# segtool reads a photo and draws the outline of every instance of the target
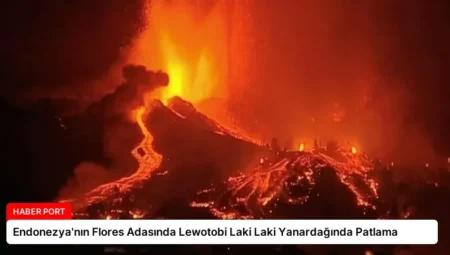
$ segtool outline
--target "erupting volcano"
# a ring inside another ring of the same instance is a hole
[[[442,6],[432,1],[413,2],[382,1],[169,0],[124,0],[118,1],[31,1],[26,9],[17,1],[6,1],[15,6],[5,13],[5,64],[4,73],[12,76],[2,80],[3,136],[6,185],[21,188],[8,194],[10,202],[64,201],[72,204],[73,219],[436,219],[439,224],[439,243],[432,247],[373,247],[341,246],[337,248],[329,246],[301,247],[309,254],[362,254],[367,250],[378,250],[411,249],[409,255],[448,254],[450,233],[449,221],[450,165],[448,90],[448,33],[444,33]],[[207,255],[230,252],[229,246],[216,253],[216,245]]]
[[[282,148],[276,139],[266,144],[245,133],[234,124],[230,125],[224,102],[229,102],[229,83],[237,79],[245,80],[245,57],[231,59],[231,48],[245,56],[245,47],[234,42],[236,35],[245,27],[232,19],[242,14],[242,10],[226,1],[220,1],[215,4],[155,1],[148,8],[149,27],[137,38],[130,52],[129,61],[143,66],[128,65],[122,70],[125,82],[114,91],[89,107],[82,115],[103,119],[107,123],[131,118],[134,126],[138,126],[140,141],[136,141],[131,153],[137,164],[137,169],[130,175],[99,186],[85,193],[66,198],[77,210],[73,218],[221,218],[225,219],[278,218],[400,218],[411,217],[413,210],[408,201],[392,202],[393,198],[398,195],[392,179],[394,163],[386,164],[371,158],[350,142],[344,147],[331,140],[324,147],[317,138],[312,143],[302,142]],[[332,123],[341,123],[346,113],[335,109],[340,115],[331,114]],[[148,71],[148,67],[163,71]],[[240,65],[240,72],[232,71]],[[432,185],[439,186],[434,179]]]

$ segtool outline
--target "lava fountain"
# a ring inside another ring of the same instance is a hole
[[[178,96],[195,104],[200,103],[204,100],[213,97],[225,98],[227,94],[228,60],[229,49],[227,27],[227,1],[188,1],[177,0],[173,1],[148,1],[145,15],[148,25],[136,41],[130,56],[129,62],[142,64],[152,69],[163,70],[170,75],[170,85],[160,91],[158,96],[165,105],[171,97]]]
[[[236,92],[241,91],[245,83],[250,56],[249,46],[250,24],[247,10],[251,8],[242,1],[228,0],[196,1],[181,0],[163,1],[148,1],[143,15],[148,25],[136,39],[129,56],[128,62],[141,64],[153,70],[162,70],[170,76],[170,85],[152,93],[152,98],[158,97],[166,106],[171,98],[177,96],[191,103],[198,109],[227,128],[235,131],[255,143],[261,143],[256,137],[237,125],[234,114],[230,112],[227,106],[231,98],[237,98]]]

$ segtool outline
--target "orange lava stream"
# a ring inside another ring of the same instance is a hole
[[[363,155],[357,155],[340,150],[342,160],[337,160],[322,153],[313,152],[294,155],[275,161],[260,160],[260,165],[244,174],[242,173],[235,177],[231,177],[227,180],[225,188],[214,187],[198,192],[199,197],[210,194],[216,194],[202,202],[195,201],[189,204],[193,207],[208,208],[213,215],[222,219],[268,217],[263,214],[272,214],[272,208],[276,208],[278,203],[282,202],[286,204],[301,205],[309,200],[317,179],[316,172],[326,166],[330,166],[335,170],[340,182],[346,186],[355,196],[356,204],[364,209],[364,214],[367,209],[376,210],[375,200],[378,199],[378,185],[375,180],[369,177],[368,173],[373,170],[373,164]],[[294,195],[289,191],[289,187],[298,186],[302,186],[304,191],[303,195]],[[367,189],[358,184],[358,180],[362,182]],[[269,203],[273,205],[268,208]]]
[[[88,192],[85,196],[87,204],[90,204],[102,201],[114,195],[123,194],[128,192],[139,185],[144,181],[150,178],[154,170],[158,169],[162,162],[163,157],[152,149],[153,137],[145,125],[143,119],[144,115],[148,109],[143,106],[134,111],[134,115],[144,137],[137,147],[132,150],[131,152],[138,162],[139,166],[135,173],[131,175],[118,180],[100,186]],[[138,152],[143,151],[143,156]]]

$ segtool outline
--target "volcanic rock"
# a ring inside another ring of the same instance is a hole
[[[181,171],[197,178],[198,178],[200,173],[204,182],[209,183],[206,176],[227,177],[234,172],[248,166],[249,163],[269,153],[268,148],[262,147],[250,142],[241,139],[231,131],[228,130],[215,121],[209,118],[196,110],[193,105],[179,98],[175,98],[170,102],[168,108],[159,103],[152,110],[148,118],[146,123],[154,139],[154,147],[156,151],[163,155],[165,159],[165,164],[172,168],[190,169]]]

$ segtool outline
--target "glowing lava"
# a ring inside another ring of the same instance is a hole
[[[219,1],[203,2],[174,0],[176,1],[149,1],[145,18],[149,25],[137,39],[129,60],[131,62],[140,63],[152,69],[164,70],[170,77],[170,86],[160,89],[159,98],[165,105],[173,96],[178,96],[194,104],[200,103],[204,100],[213,97],[225,98],[227,93],[226,89],[229,46],[227,42],[228,31],[227,24],[226,1]]]
[[[362,208],[364,212],[368,209],[375,210],[378,197],[378,184],[368,174],[374,167],[368,158],[362,155],[353,156],[340,148],[338,152],[342,160],[337,160],[321,152],[304,153],[288,152],[280,159],[269,162],[263,162],[267,165],[260,165],[236,176],[230,177],[224,185],[216,185],[211,188],[198,193],[199,199],[191,204],[192,207],[208,207],[211,213],[217,217],[226,219],[233,218],[270,218],[273,211],[280,203],[294,205],[303,205],[310,200],[316,185],[316,181],[321,171],[327,167],[334,169],[338,178],[354,195],[357,205]]]
[[[143,121],[144,116],[149,109],[143,106],[142,106],[134,111],[134,114],[136,121],[140,128],[143,135],[143,139],[135,149],[131,152],[138,162],[139,166],[135,173],[127,177],[125,177],[116,181],[99,186],[86,194],[86,202],[90,204],[103,201],[109,197],[115,195],[125,194],[131,190],[131,189],[136,187],[144,181],[150,178],[153,171],[157,169],[161,164],[162,160],[162,156],[152,149],[153,137],[148,130]]]

